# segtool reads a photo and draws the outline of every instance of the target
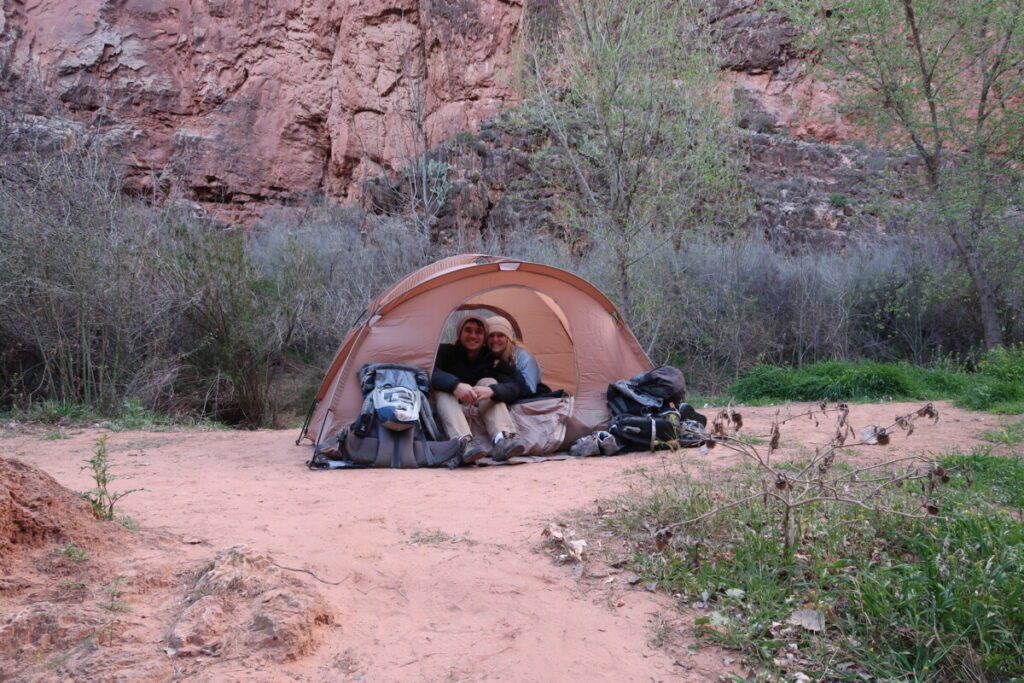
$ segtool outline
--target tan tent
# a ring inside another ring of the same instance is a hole
[[[543,381],[553,389],[564,389],[575,397],[566,442],[588,433],[608,417],[605,395],[608,383],[652,369],[652,364],[612,303],[593,285],[573,274],[551,266],[498,257],[469,254],[447,258],[416,271],[395,284],[370,305],[362,322],[350,330],[335,356],[316,395],[316,401],[300,435],[317,443],[355,421],[363,401],[358,376],[359,367],[372,362],[408,363],[431,371],[450,314],[459,310],[486,309],[507,317],[516,329],[517,335],[541,365]]]

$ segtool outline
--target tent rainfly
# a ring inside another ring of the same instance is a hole
[[[363,400],[357,371],[365,364],[379,362],[411,364],[431,371],[446,323],[454,311],[483,309],[510,319],[518,337],[539,361],[543,381],[554,390],[563,389],[576,397],[563,446],[590,432],[609,417],[605,394],[609,383],[652,369],[652,364],[613,304],[595,286],[577,276],[555,267],[499,257],[470,254],[445,258],[410,274],[379,296],[345,337],[320,386],[299,437],[318,444],[357,419]]]

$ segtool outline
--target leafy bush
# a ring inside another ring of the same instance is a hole
[[[436,255],[427,240],[398,221],[364,218],[358,211],[323,209],[285,217],[271,216],[248,233],[223,229],[169,206],[153,208],[122,195],[119,176],[100,160],[97,151],[86,149],[71,153],[25,153],[0,178],[0,407],[24,409],[18,414],[45,422],[78,421],[115,417],[120,425],[153,423],[153,410],[206,417],[249,426],[274,425],[279,408],[295,399],[274,390],[284,373],[313,364],[307,383],[313,384],[349,327],[379,291]]]
[[[1024,343],[1008,347],[1000,347],[990,351],[979,361],[978,368],[981,373],[997,380],[1024,385]]]

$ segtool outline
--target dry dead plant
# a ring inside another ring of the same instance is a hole
[[[936,486],[949,480],[947,472],[936,460],[922,455],[910,455],[850,469],[836,468],[836,456],[844,450],[888,443],[892,434],[901,431],[908,437],[913,434],[918,419],[930,419],[934,425],[940,418],[931,402],[910,413],[898,416],[886,427],[870,426],[858,437],[849,420],[849,406],[845,402],[832,405],[823,402],[805,411],[776,419],[772,422],[766,444],[760,445],[739,439],[743,417],[730,406],[720,411],[706,429],[683,426],[684,437],[703,440],[702,448],[724,447],[741,455],[757,468],[761,482],[761,490],[723,503],[697,516],[662,527],[655,532],[656,545],[664,547],[676,529],[693,525],[732,508],[753,504],[773,505],[779,510],[779,529],[783,543],[783,560],[789,560],[800,543],[800,512],[821,504],[832,503],[860,508],[875,513],[917,518],[939,515],[939,505],[934,496]],[[835,431],[827,445],[817,448],[809,461],[794,466],[793,462],[775,459],[784,425],[802,417],[814,421],[817,426],[822,418],[834,418]],[[887,503],[886,494],[910,482],[922,482],[922,499],[919,511],[897,509]]]

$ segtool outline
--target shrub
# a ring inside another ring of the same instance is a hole
[[[0,171],[0,406],[54,422],[126,415],[123,424],[143,425],[156,411],[205,417],[252,426],[276,425],[282,412],[302,412],[339,342],[377,294],[406,274],[453,251],[494,253],[552,264],[579,274],[611,295],[619,290],[616,245],[596,240],[571,242],[568,234],[538,234],[520,222],[473,238],[460,233],[457,244],[442,245],[401,217],[367,216],[358,210],[320,206],[269,212],[250,231],[226,230],[172,203],[150,206],[121,192],[122,179],[95,148],[66,151],[58,146],[19,152]],[[836,359],[928,363],[972,358],[979,343],[976,304],[965,292],[964,275],[954,255],[939,245],[900,237],[836,253],[785,253],[761,239],[737,237],[714,240],[693,231],[669,240],[659,230],[639,230],[629,251],[643,256],[631,265],[629,324],[654,362],[681,365],[693,391],[723,393],[738,376],[760,365],[807,366]],[[1020,391],[1024,345],[990,353],[978,362],[979,374],[916,371],[878,366],[833,366],[790,375],[758,369],[737,384],[737,396],[820,399],[961,395],[964,405],[1009,411],[1024,409]],[[1019,285],[1003,287],[1007,312],[1019,301]],[[1006,328],[1018,337],[1024,332],[1009,313]]]
[[[830,205],[837,208],[841,208],[849,206],[851,202],[849,197],[847,195],[840,193],[832,193],[829,197],[829,201]]]
[[[0,345],[6,352],[0,359],[0,375],[6,389],[69,403],[83,403],[107,410],[116,409],[127,394],[141,397],[149,406],[162,403],[180,364],[170,348],[180,307],[175,292],[160,275],[168,266],[160,237],[170,213],[151,211],[116,192],[120,179],[92,153],[79,155],[32,156],[20,163],[10,163],[0,178],[0,250],[4,261],[0,271],[0,289],[6,296],[0,308]],[[14,397],[0,395],[0,400],[12,401]]]
[[[998,412],[1015,413],[1024,412],[1024,387],[1021,383],[991,378],[983,375],[963,391],[957,398],[957,404],[963,407],[976,410],[990,410]]]
[[[979,372],[985,375],[1002,381],[1024,385],[1024,343],[1011,346],[995,348],[982,357],[978,365]]]

